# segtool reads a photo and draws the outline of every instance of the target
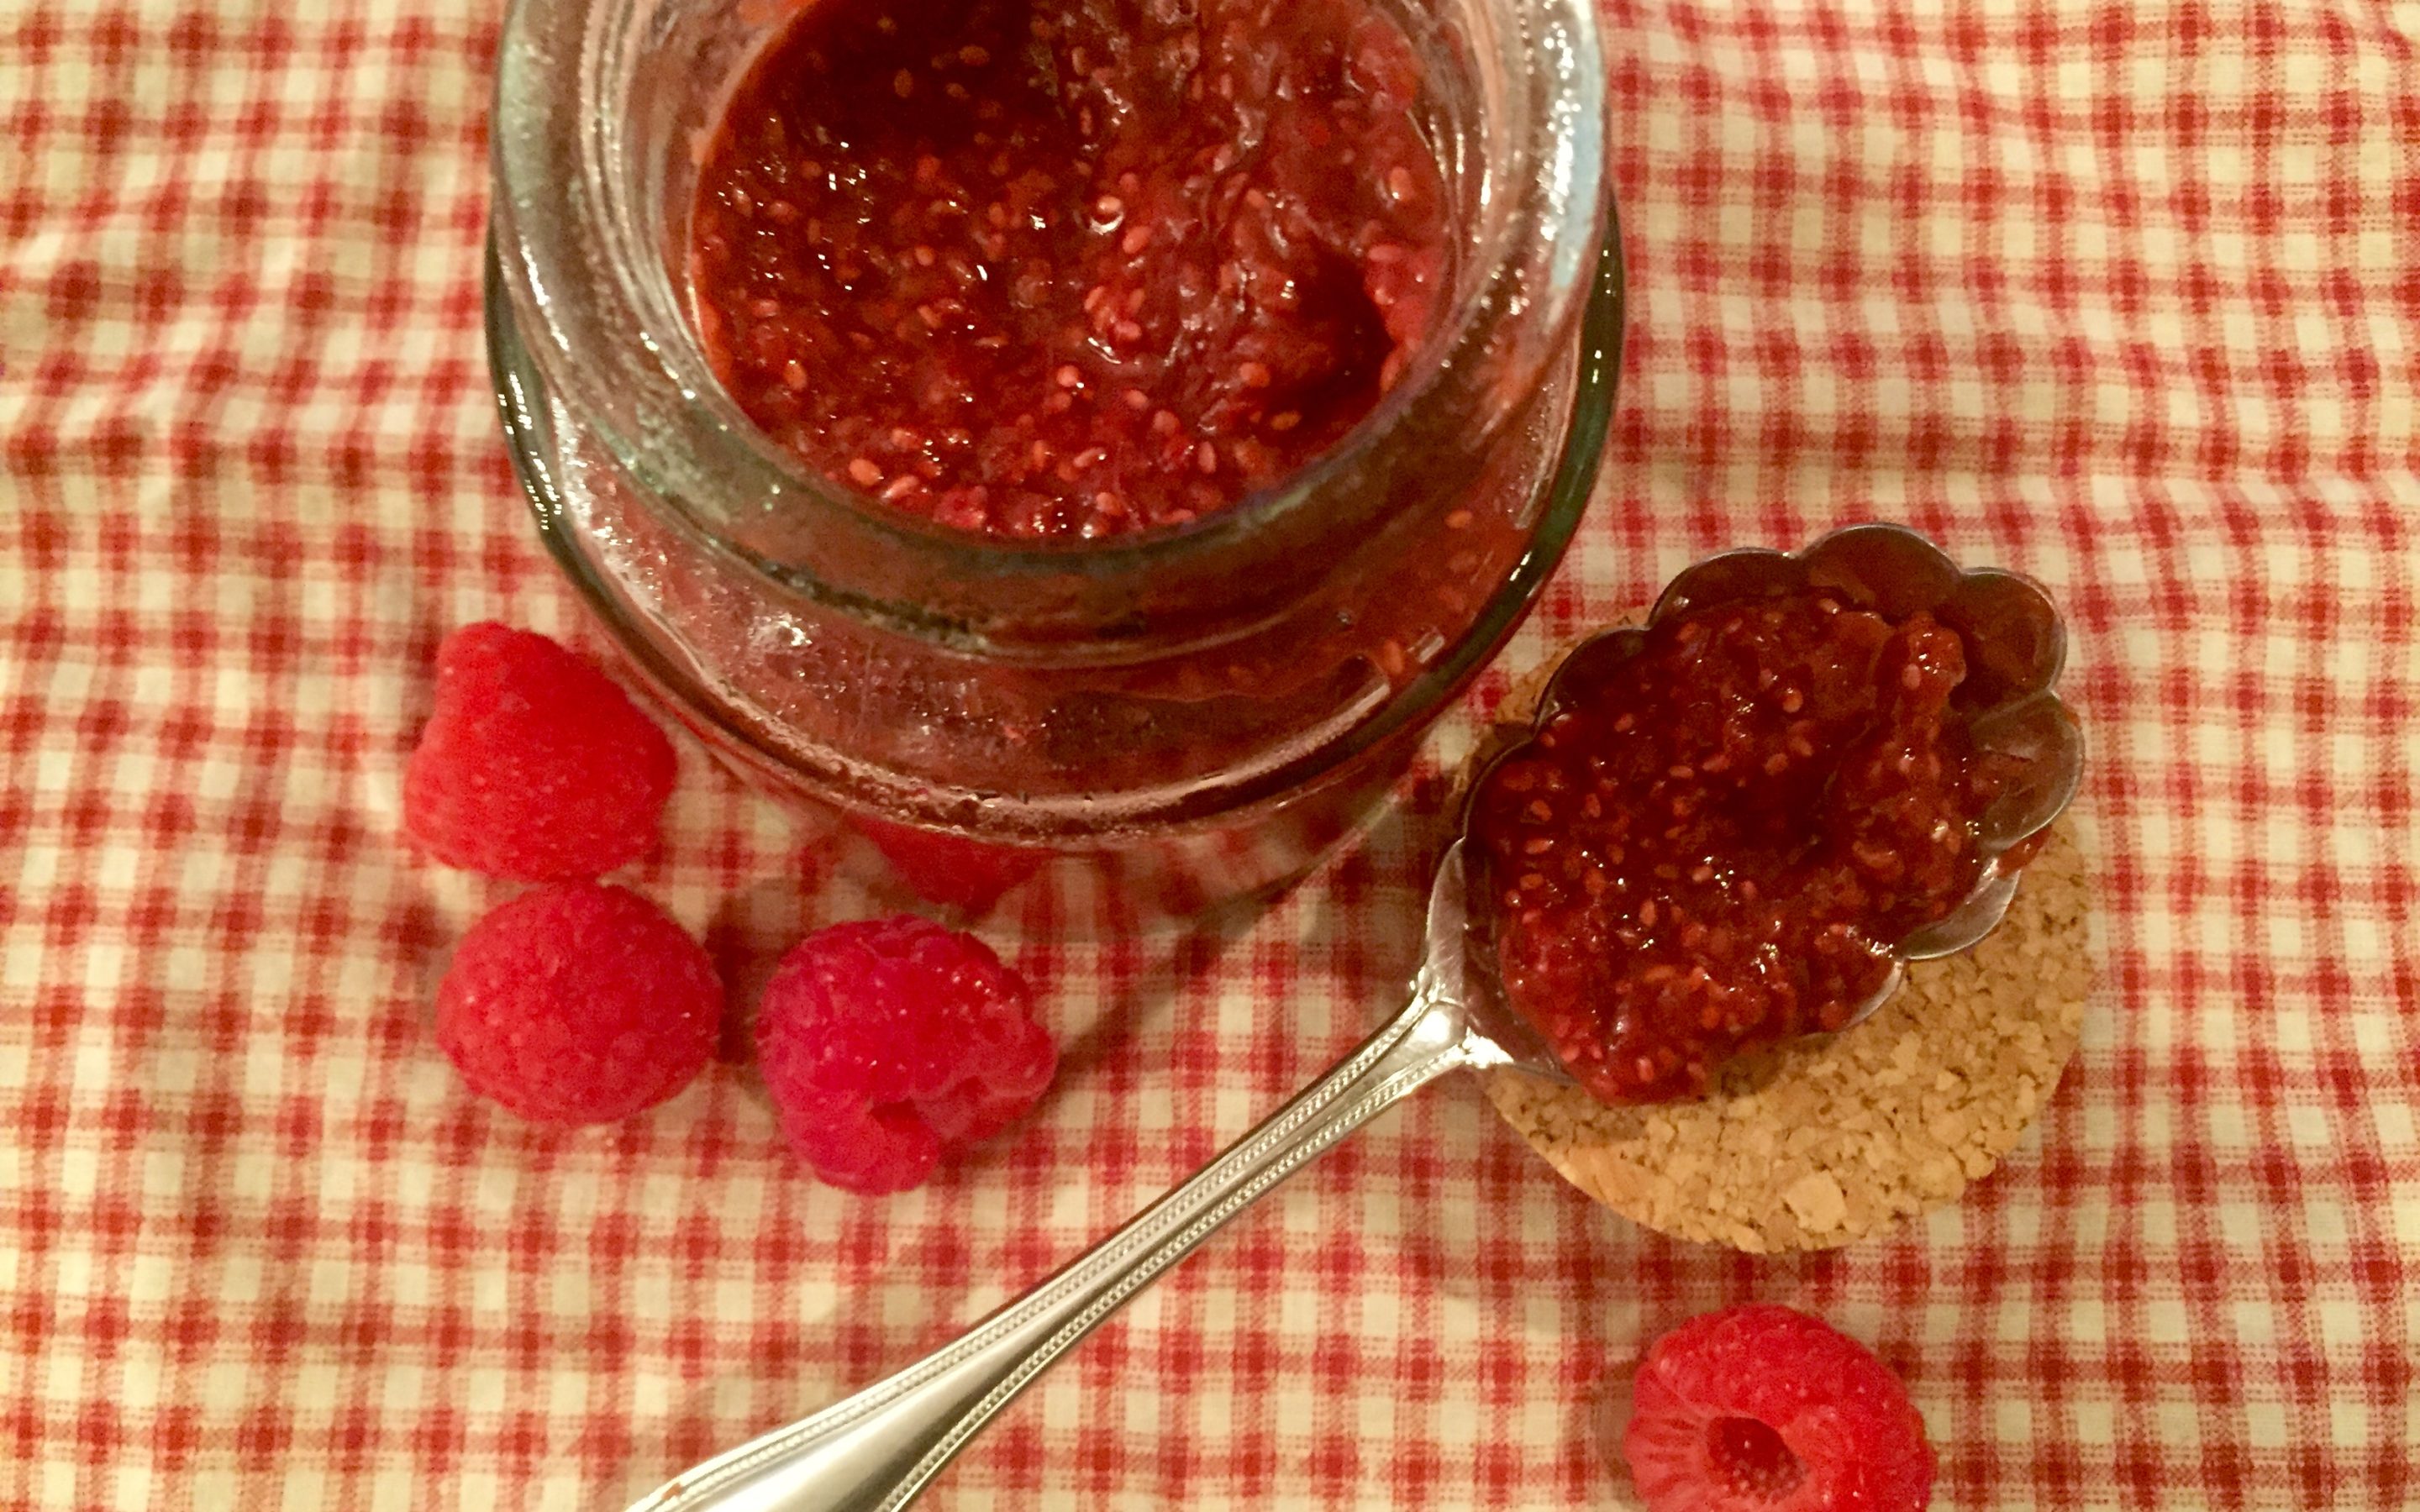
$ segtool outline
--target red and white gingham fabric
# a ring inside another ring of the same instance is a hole
[[[1603,1375],[1686,1313],[1750,1295],[1797,1302],[1872,1341],[1907,1377],[1941,1447],[1944,1507],[2406,1507],[2420,1500],[2420,1041],[2412,721],[2420,712],[2420,10],[2407,0],[1615,1],[1607,12],[1635,325],[1604,494],[1512,669],[1707,549],[1891,517],[2052,583],[2078,633],[2071,687],[2096,740],[2086,817],[2101,888],[2103,985],[2070,1080],[2002,1173],[1928,1222],[1821,1258],[1753,1261],[1657,1240],[1563,1189],[1461,1084],[1431,1091],[1303,1176],[1135,1304],[1010,1413],[932,1493],[940,1507],[1565,1507],[1612,1497],[1589,1428]],[[880,1375],[1042,1274],[1244,1128],[1391,1008],[1419,914],[1409,844],[1380,840],[1232,932],[1111,947],[994,934],[1043,981],[1068,1051],[1061,1088],[1023,1136],[903,1199],[855,1201],[785,1169],[765,1109],[727,1072],[628,1129],[540,1134],[468,1098],[430,1043],[424,1009],[452,937],[493,891],[408,860],[394,841],[398,778],[442,630],[479,615],[584,634],[533,538],[497,446],[477,329],[484,107],[497,14],[467,0],[12,0],[0,23],[0,1506],[613,1508],[703,1455]],[[800,866],[787,822],[690,751],[666,852],[634,877],[737,962],[849,905]]]

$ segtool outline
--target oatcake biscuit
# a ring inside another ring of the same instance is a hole
[[[2028,867],[2006,920],[1972,952],[1908,967],[1906,984],[1869,1018],[1843,1032],[1752,1051],[1725,1066],[1705,1101],[1618,1107],[1600,1103],[1581,1090],[1508,1071],[1490,1074],[1486,1090],[1498,1111],[1567,1180],[1632,1220],[1675,1237],[1758,1253],[1835,1247],[1954,1197],[1994,1167],[2050,1096],[2077,1044],[2089,983],[2087,870],[2071,835],[2060,830]],[[1518,680],[1499,717],[1525,726],[1552,664]],[[1518,733],[1500,730],[1481,755]]]

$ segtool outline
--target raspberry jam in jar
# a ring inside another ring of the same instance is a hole
[[[725,758],[830,825],[833,859],[970,912],[1028,888],[1178,914],[1282,881],[1353,830],[1530,606],[1586,506],[1608,419],[1623,306],[1606,162],[1605,61],[1588,0],[941,0],[910,12],[870,0],[515,0],[500,49],[488,334],[510,452],[551,549],[664,702]]]
[[[718,377],[748,416],[808,465],[895,506],[961,528],[1012,535],[1096,538],[1198,518],[1303,467],[1362,420],[1430,332],[1446,260],[1444,184],[1411,116],[1421,69],[1402,31],[1361,0],[1303,0],[1277,9],[1241,0],[1140,8],[1095,0],[938,0],[901,10],[896,0],[818,0],[785,27],[737,85],[699,173],[690,270],[697,317]]]
[[[1471,801],[1470,832],[1486,880],[1497,963],[1508,998],[1589,1091],[1609,1102],[1649,1102],[1699,1095],[1724,1059],[1753,1046],[1840,1027],[1892,978],[1894,947],[1965,902],[1982,873],[1978,825],[2004,784],[2003,764],[1978,753],[1953,702],[1967,678],[1967,642],[1923,609],[1898,617],[1856,605],[1836,589],[1813,587],[1693,609],[1657,620],[1640,643],[1604,640],[1583,647],[1557,677],[1552,711],[1536,734],[1488,768]]]

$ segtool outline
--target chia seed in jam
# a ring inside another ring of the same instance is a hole
[[[892,504],[970,531],[1021,537],[1101,537],[1197,518],[1302,467],[1366,415],[1429,329],[1448,268],[1441,176],[1408,111],[1421,70],[1404,37],[1363,0],[939,0],[899,14],[891,0],[814,0],[738,83],[699,169],[690,266],[696,318],[717,375],[752,421],[814,469]]]
[[[1558,678],[1555,711],[1539,733],[1489,768],[1472,799],[1471,821],[1507,995],[1584,1088],[1606,1102],[1653,1102],[1700,1095],[1723,1061],[1756,1045],[1839,1027],[1888,980],[1891,947],[1959,905],[1980,876],[1978,824],[2001,781],[1977,756],[1951,702],[1967,671],[1962,638],[1921,610],[1896,621],[1816,589],[1687,609],[1654,624],[1635,655],[1608,642],[1578,651]]]

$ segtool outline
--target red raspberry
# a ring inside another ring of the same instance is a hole
[[[851,821],[880,851],[894,872],[918,896],[931,903],[957,907],[972,915],[989,910],[1001,896],[1036,872],[1045,857],[1040,852],[993,845],[865,816],[851,816]]]
[[[1923,1425],[1901,1382],[1866,1348],[1817,1319],[1778,1304],[1754,1304],[1696,1318],[1656,1342],[1637,1372],[1632,1415],[1621,1447],[1648,1512],[1916,1512],[1929,1504],[1935,1462]]]
[[[483,622],[454,631],[440,648],[434,708],[407,768],[403,795],[404,826],[411,838],[442,862],[502,877],[536,881],[591,878],[640,857],[656,843],[659,815],[673,785],[676,764],[670,742],[611,679],[545,636]]]
[[[709,957],[679,925],[650,902],[624,888],[582,882],[545,886],[522,894],[488,914],[465,934],[437,992],[437,1041],[473,1089],[535,1123],[582,1124],[618,1120],[665,1101],[692,1080],[713,1053],[721,1021],[723,992]]]
[[[1055,1072],[1056,1048],[1047,1031],[1032,1019],[1030,987],[980,940],[918,918],[836,924],[810,935],[784,956],[765,992],[755,1029],[760,1068],[789,1144],[823,1180],[866,1194],[906,1190],[925,1180],[944,1149],[985,1140],[1022,1116],[1036,1103]]]

